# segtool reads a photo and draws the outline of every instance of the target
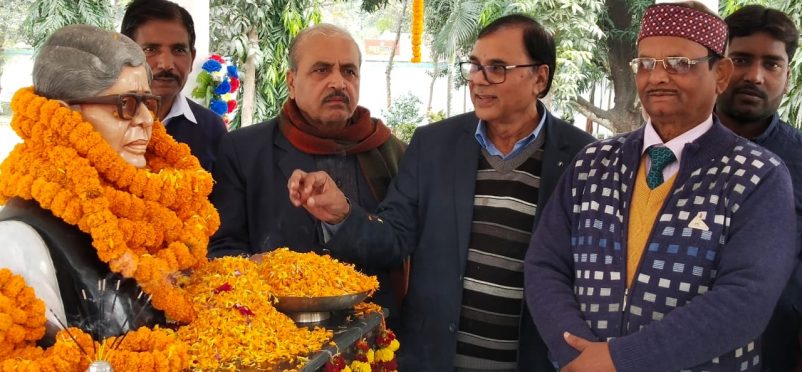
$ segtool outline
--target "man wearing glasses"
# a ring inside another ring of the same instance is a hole
[[[760,371],[762,367],[759,338],[794,265],[796,254],[793,196],[788,171],[778,157],[729,131],[712,114],[716,98],[726,88],[733,70],[732,61],[724,57],[728,26],[698,2],[652,5],[646,10],[638,39],[638,56],[632,63],[640,99],[650,118],[643,128],[589,146],[575,158],[545,209],[525,261],[526,302],[554,360],[562,371]]]
[[[538,208],[544,205],[567,164],[580,149],[593,140],[591,136],[552,116],[538,99],[549,93],[557,56],[552,36],[537,22],[521,14],[500,18],[481,31],[468,61],[461,63],[462,75],[468,82],[475,111],[418,129],[412,139],[397,176],[375,216],[354,204],[349,204],[327,173],[295,171],[289,181],[290,199],[327,224],[326,229],[334,235],[326,244],[333,254],[369,266],[393,264],[409,254],[412,261],[410,284],[402,314],[400,370],[418,371],[483,370],[554,371],[523,301],[523,260],[533,228],[539,217]]]
[[[759,5],[749,5],[738,10],[725,19],[729,30],[728,56],[732,59],[735,68],[728,87],[717,100],[716,112],[722,123],[736,133],[777,154],[788,166],[794,186],[798,237],[802,232],[802,132],[780,120],[777,110],[789,87],[790,66],[799,42],[799,31],[790,18],[780,11]],[[802,269],[799,264],[780,299],[772,318],[762,338],[764,370],[777,371],[790,371],[795,369],[799,352],[800,312],[802,308]]]

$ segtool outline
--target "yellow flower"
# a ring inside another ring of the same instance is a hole
[[[369,363],[363,362],[357,360],[353,360],[350,366],[352,371],[355,372],[371,372],[371,367]]]
[[[375,357],[378,361],[383,362],[388,362],[394,359],[394,352],[388,348],[382,348],[378,350],[377,350],[375,354]]]
[[[394,352],[396,351],[400,348],[400,344],[398,340],[396,339],[394,339],[387,348]]]
[[[372,364],[374,361],[375,354],[373,349],[368,349],[366,355],[368,362]]]

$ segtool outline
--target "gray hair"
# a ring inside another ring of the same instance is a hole
[[[36,93],[51,99],[68,100],[95,96],[116,82],[124,66],[137,67],[144,64],[148,74],[148,80],[152,80],[152,75],[141,47],[129,38],[121,34],[86,25],[68,25],[54,32],[43,45],[35,60],[32,79]]]
[[[359,60],[358,62],[361,66],[361,52],[357,43],[348,31],[335,25],[326,23],[323,23],[301,30],[292,41],[289,47],[289,66],[292,71],[297,71],[299,58],[298,51],[299,45],[308,37],[321,34],[329,37],[338,36],[348,39],[352,41],[357,51]]]

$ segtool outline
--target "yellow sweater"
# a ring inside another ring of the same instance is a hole
[[[646,176],[648,172],[646,165],[646,156],[643,156],[638,169],[629,212],[627,243],[627,288],[631,287],[632,281],[637,270],[655,221],[658,214],[671,190],[676,174],[654,189],[650,189],[646,182]]]

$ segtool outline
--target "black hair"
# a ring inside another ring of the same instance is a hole
[[[522,41],[528,55],[534,63],[538,63],[547,65],[549,69],[547,84],[543,92],[540,93],[540,98],[544,97],[549,91],[552,83],[556,68],[556,49],[553,37],[539,22],[528,16],[521,14],[511,14],[497,19],[482,29],[478,35],[478,39],[504,28],[520,28],[523,32],[523,39]]]
[[[153,20],[178,21],[183,25],[187,32],[189,37],[189,43],[191,50],[195,51],[195,40],[196,38],[193,19],[187,10],[175,3],[165,0],[133,0],[127,7],[122,22],[121,29],[121,33],[135,40],[135,34],[140,26],[149,21]]]
[[[736,37],[744,37],[752,35],[759,32],[765,32],[775,39],[784,43],[789,63],[792,59],[799,44],[799,39],[800,35],[799,31],[791,19],[784,13],[778,10],[765,7],[761,5],[748,5],[741,8],[725,18],[728,28],[729,33],[728,40],[731,41]]]

